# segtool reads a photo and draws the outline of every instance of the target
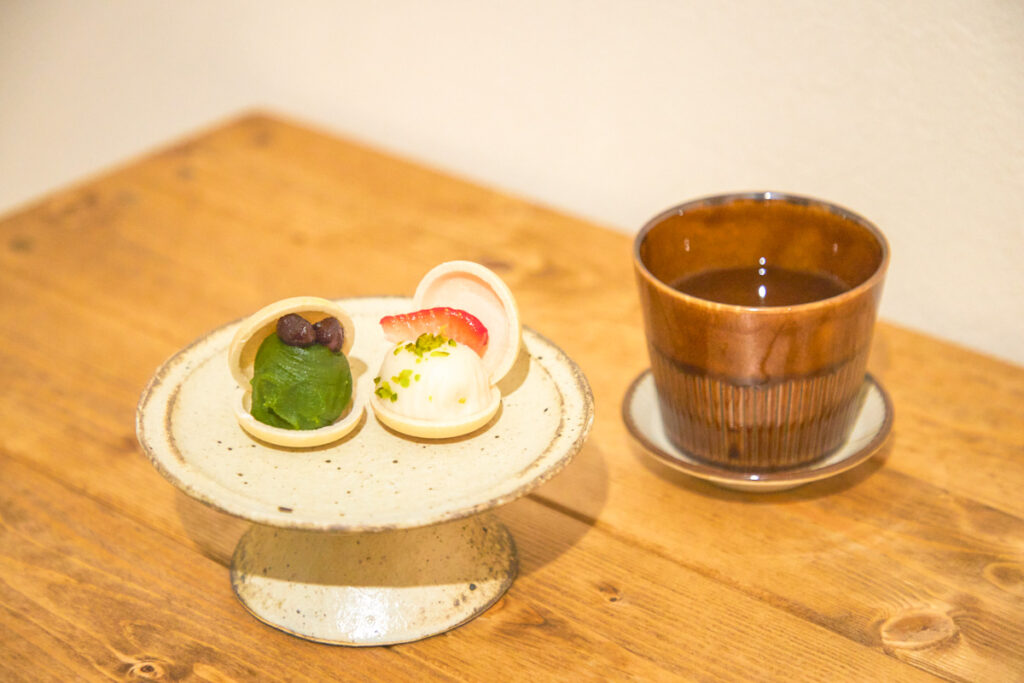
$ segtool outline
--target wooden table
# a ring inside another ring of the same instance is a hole
[[[891,440],[877,458],[836,478],[775,495],[730,492],[670,470],[647,456],[628,434],[619,416],[623,392],[648,363],[632,273],[630,237],[267,115],[253,113],[27,206],[0,224],[0,680],[169,680],[487,679],[916,680],[1024,681],[1024,370],[884,322],[878,331],[870,369],[889,390],[897,412]],[[431,265],[454,258],[477,260],[501,274],[517,295],[524,323],[558,343],[580,365],[592,384],[598,413],[589,440],[568,469],[533,493],[497,511],[517,540],[521,564],[518,578],[500,602],[462,628],[416,643],[378,648],[331,647],[294,638],[252,619],[232,594],[227,568],[234,545],[249,523],[212,510],[181,493],[158,474],[136,443],[133,411],[148,378],[169,355],[207,331],[282,297],[303,293],[334,297],[409,293]]]

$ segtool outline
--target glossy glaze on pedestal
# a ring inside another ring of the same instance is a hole
[[[386,645],[413,641],[448,631],[482,613],[504,594],[517,574],[518,560],[511,533],[492,513],[432,526],[367,534],[338,534],[253,525],[239,542],[232,559],[231,584],[238,598],[256,618],[284,632],[318,642],[355,646]]]

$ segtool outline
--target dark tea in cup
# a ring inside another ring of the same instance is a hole
[[[693,456],[726,467],[755,471],[799,466],[825,456],[844,442],[854,422],[864,382],[868,355],[888,259],[888,245],[879,230],[859,215],[822,201],[778,193],[767,192],[716,196],[689,202],[658,215],[646,224],[635,240],[634,258],[651,364],[666,433],[675,446]]]
[[[847,285],[831,274],[794,270],[760,263],[756,266],[714,269],[685,275],[671,284],[675,289],[689,295],[722,303],[748,307],[787,306],[813,302],[835,296],[849,289]]]

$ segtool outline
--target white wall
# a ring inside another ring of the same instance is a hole
[[[423,2],[217,0],[0,0],[0,212],[252,105],[276,110],[630,233],[667,205],[700,195],[742,189],[776,189],[818,196],[845,205],[873,219],[889,236],[894,254],[882,312],[884,317],[1024,364],[1024,12],[1020,0],[714,0],[539,0],[499,3],[442,0]]]

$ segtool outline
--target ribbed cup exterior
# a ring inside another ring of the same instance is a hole
[[[661,412],[667,435],[676,447],[689,454],[721,466],[749,471],[766,471],[798,466],[817,460],[840,446],[847,437],[860,404],[867,357],[863,354],[827,373],[754,386],[737,385],[725,380],[682,370],[652,348],[652,371],[659,393]]]

